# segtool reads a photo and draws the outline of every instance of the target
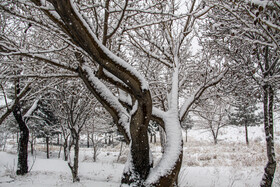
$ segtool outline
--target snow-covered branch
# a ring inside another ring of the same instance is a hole
[[[128,0],[125,0],[125,3],[123,9],[122,7],[122,12],[120,16],[120,18],[118,18],[118,22],[116,26],[114,28],[112,32],[105,36],[107,39],[112,37],[116,32],[120,26],[124,17],[128,4]]]
[[[11,52],[0,52],[0,55],[7,56],[17,55],[21,55],[35,59],[48,63],[57,67],[72,71],[72,72],[76,72],[76,69],[73,67],[72,67],[69,65],[61,63],[60,61],[44,55],[40,54],[36,54],[23,49],[18,50],[15,48],[13,48],[5,46],[6,50],[8,49]],[[1,46],[1,42],[0,44]]]
[[[134,46],[138,48],[144,52],[144,53],[153,58],[157,60],[161,63],[169,67],[172,67],[172,64],[166,60],[162,58],[162,57],[154,53],[153,53],[149,50],[145,49],[144,45],[140,43],[142,42],[138,41],[140,42],[136,41],[136,39],[134,37],[130,36],[130,37],[134,42]]]
[[[0,75],[0,79],[7,79],[24,78],[38,78],[42,79],[49,78],[77,78],[78,76],[77,72],[76,74],[40,74],[42,75],[38,74],[32,74],[16,75],[6,76]]]
[[[25,114],[23,117],[24,117],[25,121],[27,121],[29,117],[31,117],[35,110],[37,109],[38,105],[39,99],[36,99],[33,104]]]
[[[0,117],[0,126],[4,120],[11,114],[18,104],[21,99],[29,92],[31,88],[30,87],[32,83],[31,81],[30,83],[28,83],[16,97],[16,98],[13,102],[9,104],[9,108],[7,105],[8,108],[4,114]]]
[[[137,29],[153,25],[160,24],[176,20],[189,16],[187,15],[181,15],[179,16],[174,18],[170,18],[157,21],[153,21],[148,23],[145,23],[129,27],[125,28],[124,32],[125,31],[133,30]]]
[[[122,130],[126,136],[127,140],[130,140],[130,133],[129,128],[130,116],[127,112],[126,110],[119,101],[117,97],[113,95],[113,93],[96,77],[90,67],[84,66],[83,65],[83,69],[80,69],[80,75],[86,84],[89,89],[95,94],[95,96],[113,117],[116,123],[121,126]]]
[[[180,121],[182,121],[187,113],[189,109],[196,100],[203,94],[206,89],[217,84],[222,80],[226,73],[227,73],[228,69],[227,69],[219,75],[215,77],[214,77],[203,85],[198,88],[184,103],[181,107],[180,110]]]

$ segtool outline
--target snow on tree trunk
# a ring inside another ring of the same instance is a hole
[[[78,170],[79,154],[79,136],[77,136],[76,139],[74,146],[74,163],[73,168],[74,170],[72,172],[73,178],[73,182],[79,182],[80,180],[78,176]]]
[[[178,113],[176,114],[171,111],[165,114],[166,117],[163,117],[163,118],[165,122],[166,140],[167,140],[165,149],[162,157],[160,161],[156,167],[152,169],[145,183],[148,186],[176,186],[177,184],[178,175],[181,167],[182,162],[183,150],[182,152],[183,143],[181,131],[180,124],[179,120],[177,116]]]
[[[151,171],[146,181],[145,180],[145,185],[150,186],[177,186],[178,180],[178,176],[181,166],[182,162],[183,150],[183,143],[181,127],[179,119],[178,100],[178,89],[179,67],[178,58],[175,58],[176,67],[174,67],[174,71],[172,77],[172,85],[170,95],[169,106],[169,110],[166,112],[159,112],[157,115],[163,120],[165,129],[166,137],[166,146],[163,154],[161,159],[158,164],[155,168],[151,169]]]
[[[74,145],[74,155],[73,164],[70,157],[70,150],[68,153],[68,165],[71,170],[72,176],[73,183],[74,182],[79,182],[80,180],[80,178],[78,176],[79,158],[79,135],[75,132],[73,132],[72,135],[72,143],[70,143]],[[70,146],[69,151],[71,148]]]
[[[128,160],[127,167],[124,172],[122,179],[122,183],[131,185],[142,186],[144,185],[144,182],[149,174],[152,163],[150,159],[150,152],[148,136],[148,126],[151,116],[151,103],[149,98],[147,100],[136,102],[131,112],[132,116],[130,126],[131,141],[130,146],[130,152],[131,160]],[[150,94],[148,91],[143,95],[150,98]]]
[[[45,13],[45,18],[49,17],[48,25],[51,21],[56,33],[62,34],[63,37],[75,51],[72,55],[76,65],[63,65],[59,58],[57,59],[46,58],[45,53],[29,55],[26,51],[27,56],[48,62],[60,68],[66,69],[79,76],[84,82],[89,90],[105,108],[111,115],[119,130],[124,136],[127,143],[130,143],[130,152],[129,157],[122,181],[122,183],[132,186],[176,186],[178,175],[181,166],[183,153],[182,148],[183,144],[181,132],[180,121],[189,108],[182,109],[182,115],[178,112],[179,90],[179,54],[183,40],[187,34],[192,21],[189,18],[178,42],[174,40],[168,35],[170,42],[172,39],[172,54],[175,56],[170,58],[174,63],[167,63],[174,71],[172,81],[171,97],[169,111],[163,114],[167,114],[160,117],[164,121],[164,125],[166,136],[166,143],[164,153],[159,163],[155,168],[151,169],[152,162],[148,139],[148,125],[151,119],[153,104],[148,83],[141,73],[119,57],[112,53],[106,46],[106,42],[117,30],[108,35],[106,33],[113,27],[106,22],[110,20],[106,15],[104,18],[104,24],[103,43],[99,39],[100,35],[92,29],[94,27],[85,14],[80,6],[83,6],[80,1],[61,1],[49,0],[48,3],[38,0],[31,1],[40,8],[41,13]],[[127,110],[119,101],[119,99],[116,95],[101,79],[127,92],[133,98],[133,108],[130,114]],[[211,81],[200,90],[192,101],[199,97],[208,86],[216,84],[215,82]],[[70,165],[72,160],[68,159],[70,168],[75,169],[75,163],[78,164],[78,155],[75,154],[74,161],[74,165]],[[110,10],[105,8],[104,15],[109,14]],[[73,182],[76,177],[77,173],[73,172]],[[78,142],[78,134],[75,140],[74,144]],[[95,73],[95,67],[101,67]],[[105,6],[109,7],[109,0]],[[123,8],[124,11],[122,17],[125,15],[125,8]],[[74,150],[78,149],[78,143]],[[203,10],[204,13],[200,15],[196,14],[199,17],[205,13]],[[190,107],[191,103],[186,106]],[[119,20],[121,24],[122,18]],[[128,1],[126,1],[125,7]]]
[[[260,187],[267,187],[272,186],[274,175],[276,168],[276,164],[274,146],[273,122],[273,112],[274,94],[273,90],[271,86],[266,85],[263,87],[264,91],[263,101],[264,117],[264,126],[266,138],[267,154],[268,161],[265,167],[264,172],[261,183]]]
[[[20,131],[20,135],[18,145],[18,164],[16,174],[19,175],[23,175],[27,173],[28,173],[28,147],[29,131],[28,127],[26,125],[25,121],[24,121],[22,116],[21,109],[20,105],[18,104],[15,108],[13,112],[13,114],[19,126]]]

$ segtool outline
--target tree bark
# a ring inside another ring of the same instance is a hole
[[[246,141],[246,145],[249,146],[248,132],[248,127],[246,122],[245,124],[245,135]]]
[[[64,139],[63,150],[64,148],[64,161],[68,161],[67,148],[68,146],[67,139]]]
[[[58,133],[57,141],[57,145],[61,144],[60,143],[60,138],[59,137],[60,135]]]
[[[174,167],[172,169],[170,173],[166,175],[159,178],[156,183],[155,183],[150,186],[161,187],[174,187],[178,186],[178,176],[181,168],[183,155],[183,151],[181,151],[181,152]],[[182,141],[180,146],[183,147],[183,141]]]
[[[92,137],[93,151],[93,161],[96,162],[98,154],[98,147],[99,149],[98,145],[99,147],[98,142],[99,141],[95,141],[94,137],[93,139]]]
[[[19,126],[20,132],[19,142],[18,147],[18,164],[16,174],[19,175],[23,175],[27,173],[28,173],[28,147],[29,131],[28,127],[26,125],[25,121],[24,121],[22,116],[21,109],[20,105],[18,104],[15,108],[13,112],[13,114]]]
[[[87,148],[91,147],[90,146],[90,137],[89,139],[90,136],[88,131],[87,133]]]
[[[130,164],[132,165],[131,170],[124,172],[122,179],[122,183],[124,184],[140,186],[144,186],[144,183],[149,173],[152,166],[150,159],[150,153],[148,133],[148,125],[151,118],[152,108],[151,109],[152,104],[151,101],[150,92],[148,91],[142,95],[144,95],[143,100],[139,101],[138,99],[138,107],[134,114],[132,115],[131,119],[130,128],[131,138],[130,151],[132,160]]]
[[[46,141],[47,155],[47,159],[51,158],[49,156],[49,136],[46,137]]]
[[[261,185],[259,186],[264,187],[268,187],[272,186],[274,175],[276,168],[276,164],[274,146],[273,117],[273,112],[274,94],[273,90],[271,86],[266,85],[262,88],[264,88],[264,96],[263,100],[264,110],[264,126],[266,138],[267,155],[268,161],[264,169],[264,174],[262,178]]]
[[[79,135],[75,132],[73,137],[74,149],[74,158],[73,165],[71,165],[71,161],[69,159],[68,164],[69,168],[70,167],[72,175],[73,180],[73,184],[75,182],[79,182],[80,180],[80,178],[78,177],[79,155]],[[70,150],[69,153],[70,155]]]
[[[218,134],[218,126],[217,129],[216,134],[215,132],[213,128],[215,127],[212,126],[212,122],[210,120],[209,124],[211,125],[209,125],[211,129],[211,131],[213,138],[215,146],[218,142],[217,138]]]
[[[34,155],[34,137],[32,136],[34,136],[32,132],[30,144],[30,150],[31,148],[30,152],[31,150],[31,155]]]
[[[62,145],[63,144],[59,145],[59,150],[58,157],[59,159],[61,155]]]
[[[117,163],[118,162],[121,156],[123,147],[123,141],[121,141],[121,144],[119,154],[117,159]]]

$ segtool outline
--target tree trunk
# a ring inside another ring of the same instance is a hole
[[[114,137],[112,132],[111,139],[112,145],[114,148]]]
[[[49,137],[47,135],[46,139],[46,143],[47,153],[47,159],[51,158],[49,156]]]
[[[59,145],[59,150],[58,157],[59,159],[61,155],[62,145],[63,144]]]
[[[34,142],[33,137],[33,133],[31,136],[30,147],[31,151],[30,149],[31,155],[34,155],[34,143],[33,145]]]
[[[16,135],[17,144],[19,144],[19,132],[16,133],[17,137]]]
[[[117,159],[117,163],[118,162],[121,156],[123,147],[123,141],[121,141],[121,144],[119,154]]]
[[[93,161],[96,162],[97,158],[98,153],[97,155],[98,149],[98,148],[97,144],[94,144],[93,149],[94,150],[93,157]]]
[[[64,139],[63,150],[64,148],[64,161],[68,161],[67,148],[68,146],[67,139]]]
[[[7,133],[4,133],[3,146],[2,152],[3,151],[4,153],[6,145],[7,141]]]
[[[26,125],[25,121],[24,121],[22,116],[21,109],[20,105],[18,104],[15,108],[13,112],[13,114],[19,126],[20,132],[19,142],[18,147],[18,164],[16,174],[19,175],[23,175],[27,173],[28,173],[28,147],[29,131],[28,127]]]
[[[245,124],[245,133],[246,141],[246,145],[249,146],[248,132],[248,127],[246,122]]]
[[[107,137],[108,137],[106,132],[105,137],[105,145],[107,145]]]
[[[80,180],[78,176],[78,170],[79,154],[79,136],[76,137],[76,142],[74,146],[74,165],[73,178],[73,182],[79,182]]]
[[[131,118],[130,129],[131,137],[130,148],[131,160],[128,160],[129,169],[124,172],[122,179],[122,184],[127,184],[133,186],[133,185],[138,186],[144,186],[144,183],[149,173],[152,166],[152,162],[150,160],[150,153],[148,133],[148,126],[151,116],[151,102],[145,102],[138,101],[138,107],[134,114],[133,114]],[[150,100],[150,93],[147,91],[144,96]]]
[[[73,180],[73,184],[75,182],[79,182],[80,180],[80,178],[78,176],[78,172],[79,156],[79,136],[75,131],[75,135],[73,136],[74,146],[74,158],[73,165],[71,165],[71,161],[69,159],[68,164],[71,170]],[[69,153],[70,155],[70,150]]]
[[[261,185],[259,186],[264,187],[268,187],[272,186],[274,175],[276,168],[276,164],[274,146],[273,122],[273,111],[274,95],[272,87],[270,86],[265,85],[264,88],[264,97],[263,101],[264,109],[264,126],[266,138],[267,154],[268,161],[264,170],[264,174],[262,178]]]
[[[60,143],[60,140],[59,135],[58,133],[57,141],[57,145],[61,144]]]
[[[178,176],[181,168],[183,155],[183,151],[182,151],[178,158],[176,163],[174,167],[170,173],[166,176],[161,177],[157,182],[157,183],[152,185],[152,186],[161,187],[173,187],[178,186]],[[183,145],[183,141],[181,145],[182,147]]]
[[[187,129],[185,130],[186,134],[186,140],[185,138],[186,144],[188,140],[187,133],[188,130]]]
[[[217,137],[214,137],[214,143],[216,146],[218,142]]]
[[[91,147],[90,146],[90,137],[89,139],[90,136],[88,131],[87,133],[87,148]]]
[[[159,127],[160,140],[161,146],[161,150],[162,154],[164,151],[166,139],[166,136],[164,130],[163,131],[162,127]]]
[[[214,142],[215,146],[218,142],[217,138],[218,134],[216,133],[215,132],[212,126],[211,125],[211,130]]]
[[[97,159],[98,145],[95,140],[96,139],[92,139],[93,149],[93,160],[95,163]]]
[[[109,134],[108,138],[109,142],[108,140],[108,145],[111,145],[112,143],[111,138],[111,134]]]

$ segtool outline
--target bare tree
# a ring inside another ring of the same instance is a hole
[[[211,98],[206,101],[203,101],[203,103],[199,104],[198,103],[199,107],[197,108],[195,113],[204,120],[206,124],[202,126],[207,129],[211,132],[213,139],[214,144],[218,144],[218,136],[221,128],[222,128],[228,125],[228,114],[230,110],[229,105],[224,102],[221,98]]]
[[[78,83],[74,84],[73,83],[69,84],[65,83],[58,87],[56,95],[58,99],[58,102],[55,102],[57,108],[57,104],[60,104],[61,116],[67,125],[67,129],[62,125],[62,130],[64,137],[64,141],[68,143],[64,143],[65,158],[68,162],[68,165],[72,172],[73,182],[79,182],[80,180],[78,176],[79,158],[80,136],[83,128],[86,123],[91,112],[90,107],[92,103],[91,102],[85,93],[83,87],[77,88]],[[74,152],[74,157],[72,161],[70,153],[73,146]]]

